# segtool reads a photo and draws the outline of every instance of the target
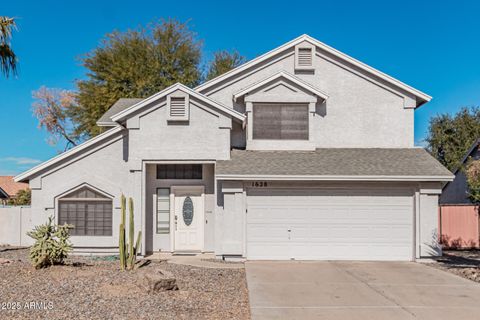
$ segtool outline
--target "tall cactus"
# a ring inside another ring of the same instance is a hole
[[[134,236],[134,214],[133,199],[129,197],[129,251],[128,268],[129,270],[133,269],[135,263],[136,257],[136,255],[134,251],[134,240],[133,242]]]
[[[121,200],[121,222],[119,230],[119,250],[121,269],[125,271],[126,265],[126,260],[127,256],[125,242],[125,230],[126,208],[126,199],[124,195],[122,193]]]
[[[123,194],[121,197],[121,219],[119,239],[119,249],[121,269],[124,270],[133,270],[135,266],[136,261],[136,257],[139,251],[141,243],[141,231],[138,232],[137,240],[134,246],[134,212],[133,199],[129,197],[129,240],[127,244],[125,240],[126,208],[126,199]]]

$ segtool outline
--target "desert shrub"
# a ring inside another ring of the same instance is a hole
[[[72,246],[69,240],[69,230],[74,226],[66,224],[62,225],[53,224],[53,218],[49,217],[48,221],[44,224],[37,226],[36,225],[32,231],[27,232],[27,235],[35,240],[34,244],[30,249],[29,257],[33,265],[37,269],[59,264],[63,264],[69,253],[72,249]]]

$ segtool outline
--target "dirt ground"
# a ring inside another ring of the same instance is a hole
[[[71,256],[65,265],[36,270],[28,263],[28,249],[0,248],[0,260],[11,262],[0,263],[0,319],[176,319],[250,319],[247,290],[244,269],[221,269],[203,268],[172,264],[159,261],[152,261],[146,266],[131,272],[123,272],[119,270],[119,262],[114,258],[92,258]],[[179,290],[150,294],[139,285],[143,272],[154,272],[158,270],[171,271],[177,280]]]
[[[438,263],[430,264],[433,267],[441,269],[452,273],[476,282],[480,282],[480,250],[467,250],[463,251],[459,250],[444,250],[442,257],[436,259]]]

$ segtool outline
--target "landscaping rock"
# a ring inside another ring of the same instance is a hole
[[[165,291],[171,291],[178,290],[178,286],[175,278],[172,273],[165,270],[160,270],[153,270],[146,272],[144,272],[143,277],[143,281],[140,281],[142,287],[149,293],[155,293]]]
[[[429,264],[433,267],[441,269],[465,278],[476,282],[480,282],[480,250],[468,250],[464,251],[460,250],[444,250],[442,257],[437,259],[437,263]]]
[[[13,260],[2,258],[0,258],[0,265],[8,264],[13,263]]]
[[[238,320],[246,320],[250,318],[248,296],[244,269],[193,268],[190,266],[152,260],[149,264],[131,271],[121,271],[119,261],[105,261],[86,256],[72,255],[66,260],[66,264],[37,270],[33,268],[28,258],[29,253],[28,249],[0,250],[0,258],[14,261],[0,267],[0,301],[17,301],[23,304],[32,302],[53,304],[53,308],[46,310],[0,310],[0,319],[136,319],[140,320],[161,319],[182,319],[211,320],[221,319]],[[145,274],[156,274],[158,270],[170,272],[181,290],[160,292],[155,294],[150,294],[138,283],[145,281]]]

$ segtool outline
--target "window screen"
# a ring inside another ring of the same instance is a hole
[[[158,164],[157,167],[157,179],[202,179],[202,164]]]
[[[76,236],[112,236],[112,200],[95,191],[85,187],[74,192],[59,199],[59,211],[58,220],[59,224],[72,224],[75,228],[70,230],[70,234]]]
[[[308,127],[308,104],[254,104],[253,109],[253,139],[276,140],[308,140],[309,136]]]
[[[156,234],[168,234],[170,231],[170,188],[158,188],[157,191],[157,225]]]

